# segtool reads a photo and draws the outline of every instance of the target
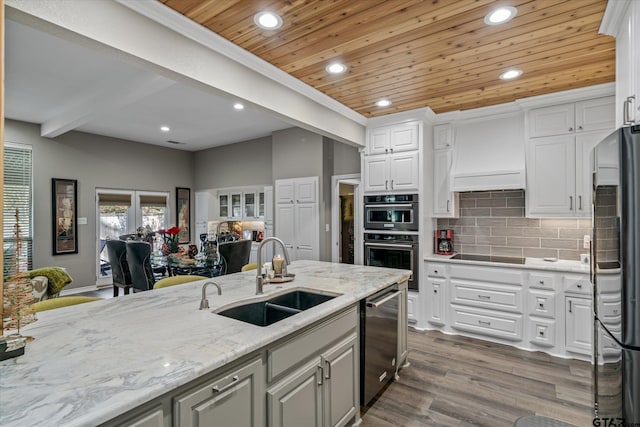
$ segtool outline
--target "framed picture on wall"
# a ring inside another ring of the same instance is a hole
[[[190,189],[186,188],[176,187],[176,210],[177,226],[180,230],[178,236],[178,244],[190,243]]]
[[[70,254],[78,253],[77,212],[77,180],[52,178],[52,213],[53,247],[53,255]]]

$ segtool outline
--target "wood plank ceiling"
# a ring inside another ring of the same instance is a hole
[[[429,106],[436,113],[489,106],[526,97],[615,81],[615,40],[611,37],[597,34],[607,0],[260,0],[160,0],[168,6],[367,117],[372,117]],[[518,11],[516,18],[502,25],[492,26],[484,24],[484,16],[496,7],[506,5],[516,7]],[[284,22],[280,29],[268,31],[258,28],[253,21],[254,13],[267,9],[279,14]],[[324,69],[331,61],[341,61],[349,67],[343,75],[329,75]],[[522,69],[523,75],[515,80],[503,81],[497,77],[511,67]],[[387,108],[376,107],[375,102],[382,98],[388,98],[393,103]]]

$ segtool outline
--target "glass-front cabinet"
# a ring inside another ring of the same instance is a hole
[[[231,213],[230,217],[236,219],[242,218],[242,192],[233,192],[230,194],[231,202]]]
[[[227,193],[221,193],[223,194],[218,194],[219,206],[219,215],[217,215],[221,218],[227,218],[230,216],[229,213],[229,194]]]
[[[261,190],[258,194],[258,212],[257,216],[261,218],[265,218],[265,192]]]
[[[256,218],[256,193],[252,192],[244,192],[244,213],[243,218]]]

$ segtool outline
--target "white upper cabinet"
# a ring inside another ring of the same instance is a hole
[[[364,189],[365,193],[378,192],[407,191],[418,191],[420,181],[420,140],[422,132],[422,124],[418,121],[403,123],[370,129],[368,133],[366,154],[363,158]]]
[[[434,150],[447,149],[452,149],[454,140],[454,126],[450,122],[445,124],[441,124],[433,126],[434,140]]]
[[[596,130],[609,129],[613,129],[615,110],[613,106],[614,101],[613,97],[605,97],[595,99],[541,108],[534,109],[529,112],[529,137],[533,138],[558,135],[562,135],[585,132]]]
[[[304,177],[299,178],[276,180],[275,185],[275,193],[276,205],[274,222],[276,236],[283,241],[289,253],[291,260],[308,259],[319,260],[319,233],[320,227],[319,222],[318,177]]]
[[[529,112],[529,139],[527,143],[527,215],[533,217],[557,216],[572,217],[587,217],[591,215],[593,156],[593,149],[607,134],[613,131],[615,110],[613,97],[603,97],[574,103],[534,109]]]
[[[627,125],[640,124],[640,50],[638,44],[640,40],[640,3],[636,0],[618,0],[608,2],[601,26],[600,32],[606,34],[614,36],[616,40],[616,91],[615,114],[615,127]]]
[[[295,197],[296,203],[313,203],[317,202],[317,194],[318,192],[316,187],[318,182],[316,178],[312,177],[313,178],[304,178],[296,179],[294,187],[295,189]]]
[[[439,218],[454,217],[458,217],[458,193],[451,192],[450,187],[450,177],[452,158],[452,150],[435,150],[434,155],[433,182],[434,186],[433,216]]]
[[[371,129],[368,133],[368,142],[367,147],[368,154],[381,154],[415,150],[419,149],[419,122],[410,122],[401,124]]]
[[[286,203],[293,204],[295,199],[294,193],[295,189],[293,180],[282,180],[281,182],[277,183],[275,192],[276,196],[275,204],[282,204]]]

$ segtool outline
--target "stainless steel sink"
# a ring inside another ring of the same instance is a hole
[[[265,300],[247,303],[230,308],[214,312],[217,314],[259,326],[268,326],[279,321],[335,298],[333,295],[320,294],[301,290],[295,290],[283,294],[279,294]]]

